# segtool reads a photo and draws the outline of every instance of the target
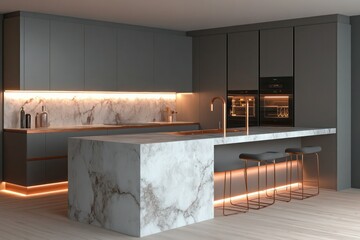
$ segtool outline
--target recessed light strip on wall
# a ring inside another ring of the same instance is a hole
[[[1,192],[22,197],[28,197],[46,195],[50,195],[50,194],[66,192],[68,191],[68,182],[66,181],[64,182],[59,182],[55,183],[38,185],[26,187],[15,184],[4,182],[3,181],[4,186],[5,186],[3,190],[0,190],[0,192]]]
[[[87,91],[20,91],[6,90],[4,93],[5,98],[22,99],[36,98],[37,97],[52,99],[72,99],[75,97],[79,99],[102,99],[106,98],[113,99],[170,99],[176,100],[176,92],[109,92]]]

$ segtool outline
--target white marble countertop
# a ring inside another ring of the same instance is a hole
[[[149,144],[169,142],[198,140],[205,139],[209,140],[210,139],[214,141],[214,145],[232,144],[235,143],[251,142],[280,139],[314,136],[332,134],[336,134],[336,128],[313,128],[291,127],[250,127],[249,134],[247,136],[243,128],[238,132],[228,132],[226,138],[224,138],[222,133],[197,134],[195,135],[183,135],[175,134],[178,132],[158,133],[132,134],[126,135],[95,136],[85,137],[80,138],[83,139],[106,142],[114,142],[130,144]]]

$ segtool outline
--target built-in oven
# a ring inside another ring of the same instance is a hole
[[[258,90],[229,90],[227,98],[227,122],[228,120],[227,126],[230,128],[245,127],[246,121],[246,102],[249,101],[249,126],[258,126]]]
[[[294,90],[294,81],[293,77],[266,77],[264,78],[260,78],[260,126],[294,126],[294,100],[293,96]]]

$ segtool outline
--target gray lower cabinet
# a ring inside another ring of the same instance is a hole
[[[136,128],[105,130],[95,130],[71,132],[39,133],[29,134],[9,132],[4,132],[4,181],[24,186],[29,186],[63,181],[67,180],[68,169],[67,168],[68,160],[67,158],[68,138],[75,137],[96,136],[139,133],[166,132],[192,130],[196,130],[200,127],[197,123],[192,125],[170,126],[162,126],[151,128]]]
[[[84,90],[84,25],[79,23],[75,23],[63,21],[51,20],[51,28],[50,33],[51,37],[50,52],[50,90]]]
[[[280,28],[272,29],[260,30],[260,77],[292,76],[293,76],[293,29],[291,26],[286,28]]]
[[[210,112],[210,103],[212,98],[217,96],[222,97],[226,100],[226,74],[227,68],[226,64],[227,60],[227,38],[226,34],[222,34],[218,35],[204,36],[197,38],[198,42],[195,47],[197,50],[193,49],[197,52],[197,59],[195,59],[197,67],[195,69],[199,72],[195,74],[198,76],[199,100],[199,116],[200,124],[203,129],[218,128],[220,122],[222,122],[222,103],[217,100],[214,106],[214,111]]]
[[[192,92],[192,38],[180,35],[175,35],[156,33],[154,36],[154,86],[156,86],[155,91],[187,92]]]
[[[122,91],[154,91],[155,88],[154,83],[154,41],[152,32],[141,31],[128,29],[117,29],[117,90]]]
[[[116,48],[116,28],[112,27],[101,26],[95,25],[85,25],[85,85],[84,90],[111,91],[117,91],[117,68],[116,64],[117,54],[115,50]]]
[[[228,90],[258,90],[259,72],[259,31],[250,31],[248,32],[244,32],[234,33],[228,34]]]
[[[23,60],[24,72],[24,90],[49,90],[50,64],[50,21],[46,19],[37,18],[29,17],[23,17],[24,39],[24,56]]]

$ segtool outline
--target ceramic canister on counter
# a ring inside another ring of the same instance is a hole
[[[26,122],[26,126],[24,127],[28,128],[31,128],[31,115],[30,114],[26,114],[25,116]]]
[[[25,114],[24,107],[21,107],[20,116],[20,128],[24,128],[26,127],[26,123]]]

